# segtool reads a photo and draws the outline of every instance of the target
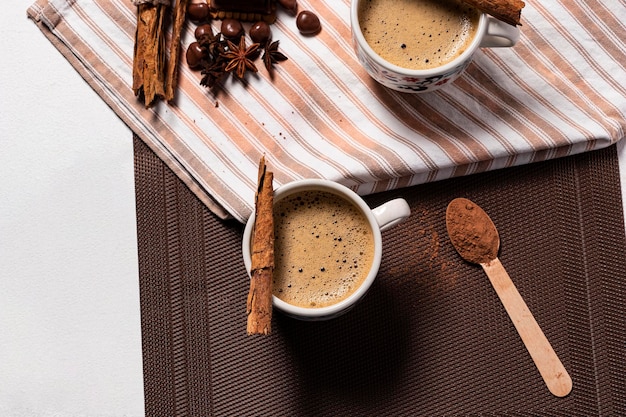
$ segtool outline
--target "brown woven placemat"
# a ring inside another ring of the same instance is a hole
[[[328,322],[306,323],[275,314],[273,333],[267,337],[246,336],[245,302],[249,285],[240,252],[242,224],[219,221],[143,143],[135,137],[135,161],[146,416],[397,416],[406,415],[609,416],[626,414],[626,323],[623,305],[626,288],[626,245],[615,147],[546,162],[423,185],[367,197],[372,206],[397,195],[406,198],[413,210],[405,225],[383,233],[385,248],[379,277],[362,303],[346,315]],[[450,244],[445,229],[445,208],[451,198],[468,197],[483,207],[498,226],[502,242],[499,257],[574,380],[573,392],[563,399],[550,395],[482,270],[461,260]]]

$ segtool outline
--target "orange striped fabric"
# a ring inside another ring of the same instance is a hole
[[[131,90],[136,9],[130,0],[38,0],[27,13],[117,115],[163,159],[204,203],[222,217],[230,216],[244,222],[253,210],[258,160],[264,154],[278,186],[296,179],[311,177],[329,178],[352,188],[361,195],[559,157],[609,146],[624,137],[626,122],[626,3],[622,0],[527,1],[522,13],[521,39],[514,48],[481,49],[462,78],[436,92],[419,95],[399,93],[377,85],[357,63],[350,41],[349,0],[299,0],[299,10],[312,10],[321,18],[323,30],[313,38],[299,35],[294,17],[279,10],[277,22],[272,26],[273,36],[289,60],[279,64],[271,78],[258,60],[259,73],[248,74],[246,84],[230,77],[216,93],[198,84],[202,75],[182,64],[176,102],[145,109]],[[188,24],[183,35],[183,49],[193,41],[194,24]],[[216,32],[220,22],[213,22]]]

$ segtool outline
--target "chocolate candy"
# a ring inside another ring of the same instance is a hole
[[[321,29],[321,23],[317,15],[310,11],[303,11],[298,14],[296,20],[296,25],[301,34],[306,35],[312,35],[318,33]]]
[[[196,27],[194,34],[196,40],[200,41],[205,38],[211,38],[214,36],[212,28],[210,24],[204,24]]]
[[[186,52],[186,60],[189,67],[193,69],[199,67],[203,58],[204,53],[204,49],[200,45],[198,42],[192,42],[189,46]]]
[[[290,14],[296,16],[298,7],[297,0],[278,0],[278,3]]]
[[[249,34],[253,42],[262,44],[271,38],[271,28],[267,23],[263,21],[259,21],[251,26],[250,31],[249,29]]]
[[[268,15],[274,13],[274,0],[210,0],[211,6],[211,11],[220,15],[220,12],[231,12],[235,15],[254,15],[261,14]],[[229,18],[234,16],[225,15],[221,18]]]
[[[187,8],[187,14],[190,20],[197,22],[203,21],[208,18],[209,14],[209,7],[208,3],[204,2],[202,3],[190,3]]]
[[[244,34],[244,30],[242,25],[240,21],[235,19],[229,18],[225,18],[227,19],[222,20],[221,28],[221,32],[223,36],[229,39],[236,39],[240,37]]]

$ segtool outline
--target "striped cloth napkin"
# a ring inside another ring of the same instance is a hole
[[[277,22],[272,26],[273,36],[289,59],[277,65],[272,79],[258,61],[259,73],[249,74],[245,84],[229,76],[222,89],[214,93],[199,85],[201,74],[182,64],[176,101],[146,109],[131,91],[136,7],[128,0],[40,0],[29,8],[28,14],[106,103],[157,153],[205,204],[220,216],[245,221],[253,210],[259,158],[264,155],[275,176],[275,187],[299,178],[318,177],[331,179],[351,187],[361,195],[564,156],[609,146],[626,135],[626,3],[622,0],[528,0],[522,14],[521,39],[514,48],[482,49],[461,79],[436,92],[419,95],[394,92],[377,85],[357,63],[350,41],[349,0],[299,0],[299,10],[312,10],[321,18],[323,29],[317,36],[305,37],[298,33],[294,17],[279,10]],[[193,41],[194,24],[188,24],[183,34],[183,49]]]

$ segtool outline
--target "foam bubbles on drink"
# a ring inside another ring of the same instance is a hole
[[[441,66],[454,59],[466,50],[474,36],[480,15],[477,10],[457,0],[365,0],[360,3],[359,20],[364,37],[373,50],[386,60],[404,68],[417,69],[426,69]]]
[[[275,295],[289,303],[306,307],[320,307],[333,304],[347,297],[357,288],[367,275],[373,260],[373,237],[367,220],[357,208],[345,199],[323,191],[309,191],[283,199],[276,203],[274,211],[275,215],[275,264],[273,290]]]

